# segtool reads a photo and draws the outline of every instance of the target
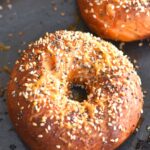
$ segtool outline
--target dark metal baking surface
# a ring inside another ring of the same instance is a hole
[[[7,112],[6,102],[3,90],[7,83],[9,76],[5,71],[9,71],[6,66],[12,68],[16,59],[19,57],[18,50],[26,48],[28,43],[37,39],[42,36],[46,32],[53,32],[57,30],[64,29],[74,29],[84,31],[89,31],[81,20],[78,19],[79,14],[78,13],[75,0],[0,0],[0,87],[3,89],[0,89],[0,146],[0,150],[25,150],[27,149],[18,137],[15,132],[9,119]],[[149,101],[150,93],[150,47],[148,41],[141,42],[143,43],[138,42],[130,43],[125,45],[123,49],[126,54],[130,57],[132,61],[137,59],[137,64],[139,67],[138,72],[141,77],[143,84],[143,90],[147,92],[145,99],[144,108],[144,112],[142,117],[139,131],[133,134],[118,150],[150,150],[150,127],[148,128],[150,125],[150,99]],[[1,51],[2,47],[2,43],[8,45],[4,47],[9,51]],[[114,44],[118,46],[118,42]]]

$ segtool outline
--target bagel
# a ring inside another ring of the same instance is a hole
[[[141,88],[141,81],[132,64],[125,55],[114,46],[107,42],[88,33],[69,31],[64,30],[53,33],[47,33],[44,37],[33,43],[24,51],[21,56],[16,62],[9,81],[7,95],[8,95],[7,102],[9,115],[18,134],[31,150],[87,150],[110,150],[115,149],[129,137],[135,129],[141,114],[143,103],[143,96]],[[71,90],[73,85],[78,87],[80,86],[86,90],[87,96],[81,100],[75,99]]]
[[[140,40],[146,38],[150,37],[150,0],[77,0],[81,15],[90,29],[98,35],[106,39],[129,42],[130,41]]]

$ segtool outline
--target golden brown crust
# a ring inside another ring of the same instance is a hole
[[[29,46],[27,50],[23,52],[21,59],[17,60],[11,76],[11,79],[8,85],[8,108],[10,117],[19,135],[31,150],[55,150],[59,149],[64,150],[82,150],[96,150],[112,150],[119,146],[134,130],[140,117],[143,103],[143,97],[140,85],[140,80],[132,65],[126,56],[123,56],[123,53],[109,43],[95,37],[88,33],[65,31],[58,31],[53,34],[46,34],[44,38],[41,38],[37,41]],[[68,93],[69,92],[68,87],[70,83],[83,84],[88,90],[88,99],[82,102],[75,101],[69,98]]]
[[[109,39],[122,41],[126,41],[126,42],[138,40],[150,37],[150,1],[148,0],[131,0],[133,1],[126,0],[122,1],[118,0],[78,0],[78,3],[81,14],[83,18],[89,27],[93,31],[98,35],[104,38]]]

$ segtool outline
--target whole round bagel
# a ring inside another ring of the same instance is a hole
[[[150,37],[150,0],[78,0],[78,3],[81,14],[87,25],[93,31],[98,35],[104,38],[109,39],[121,41],[126,41],[126,42],[144,39],[145,38]]]
[[[44,37],[33,43],[22,54],[19,60],[17,60],[11,75],[11,79],[8,85],[8,108],[10,117],[18,134],[31,150],[100,150],[111,150],[116,148],[128,138],[135,129],[141,114],[143,103],[143,96],[141,88],[141,81],[133,66],[126,56],[113,45],[94,36],[88,33],[68,31],[58,31],[54,33],[47,33]],[[86,90],[87,96],[86,98],[81,100],[75,99],[71,90],[72,85],[80,86]]]

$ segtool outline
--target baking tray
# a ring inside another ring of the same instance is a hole
[[[10,70],[7,68],[12,68],[16,59],[19,57],[19,52],[27,47],[27,45],[32,41],[34,41],[45,34],[45,32],[53,32],[57,30],[64,29],[73,30],[90,31],[83,22],[80,18],[76,4],[76,0],[0,0],[0,43],[3,43],[4,45],[0,44],[1,49],[5,48],[5,52],[0,50],[0,100],[0,150],[28,150],[18,137],[15,132],[8,116],[6,104],[5,92],[5,88],[9,79],[9,75]],[[143,90],[148,92],[147,93],[144,99],[144,112],[140,121],[140,126],[139,130],[132,135],[118,150],[150,150],[150,92],[150,45],[148,40],[125,44],[123,47],[124,53],[128,55],[133,62],[137,61],[138,73],[141,77],[143,85]],[[119,47],[121,43],[114,42],[115,45]]]

